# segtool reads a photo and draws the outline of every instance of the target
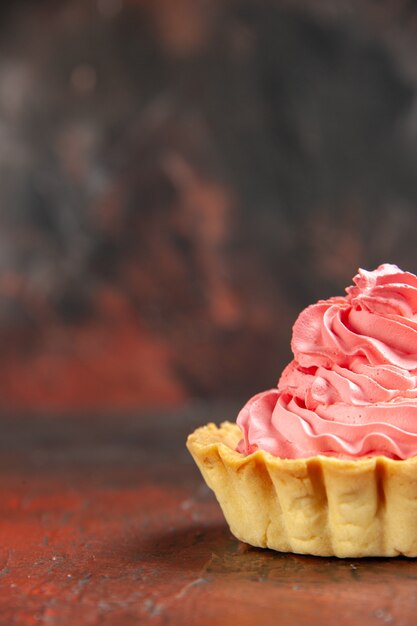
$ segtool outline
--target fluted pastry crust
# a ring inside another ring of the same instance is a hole
[[[198,429],[188,437],[187,445],[207,484],[215,493],[232,533],[239,539],[254,546],[273,549],[279,551],[324,556],[355,557],[404,555],[411,557],[417,556],[417,456],[403,461],[393,460],[383,456],[346,460],[320,455],[304,459],[282,459],[260,450],[246,456],[234,450],[242,435],[237,424],[225,422],[219,428],[211,423]]]

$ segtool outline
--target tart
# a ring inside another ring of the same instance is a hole
[[[417,555],[417,276],[385,263],[373,271],[359,270],[345,296],[320,301],[304,310],[293,327],[292,347],[294,358],[281,375],[277,387],[257,394],[242,408],[235,423],[209,424],[198,429],[188,437],[187,445],[207,484],[215,493],[232,533],[239,539],[254,546],[309,555],[347,557]]]

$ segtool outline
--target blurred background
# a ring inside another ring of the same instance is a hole
[[[290,360],[291,327],[300,310],[317,299],[341,294],[359,266],[372,269],[385,260],[416,273],[417,177],[417,9],[414,1],[314,0],[15,0],[0,7],[0,410],[12,412],[111,411],[181,405],[198,400],[243,401],[256,391],[275,385],[282,367]]]

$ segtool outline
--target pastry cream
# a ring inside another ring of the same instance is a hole
[[[347,287],[347,295],[319,302],[305,309],[298,318],[293,329],[292,347],[294,359],[283,372],[277,388],[263,392],[250,399],[236,420],[244,435],[236,449],[246,455],[260,448],[282,458],[299,458],[324,455],[348,459],[382,455],[396,459],[404,459],[417,455],[417,277],[386,263],[371,273],[361,269],[354,279],[355,286]]]

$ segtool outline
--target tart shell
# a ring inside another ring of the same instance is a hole
[[[320,455],[304,459],[282,459],[260,450],[246,456],[234,450],[242,436],[237,424],[225,422],[219,427],[212,423],[198,429],[188,437],[187,446],[209,487],[214,491],[232,533],[240,540],[256,547],[269,548],[277,551],[322,556],[355,557],[400,556],[417,557],[417,457],[404,460],[394,460],[381,456],[347,460]]]

